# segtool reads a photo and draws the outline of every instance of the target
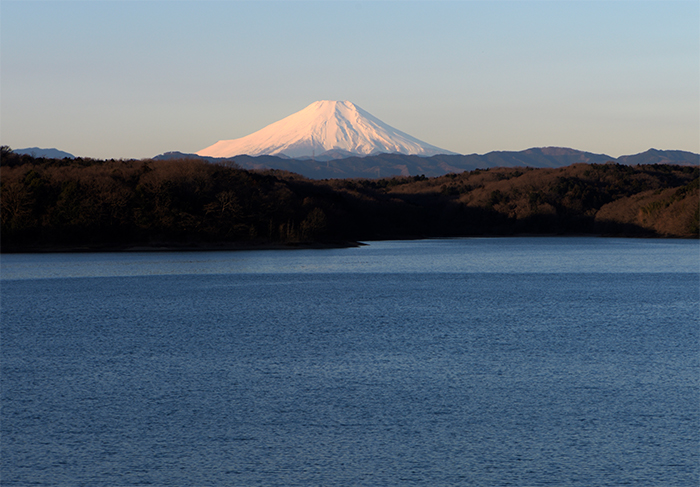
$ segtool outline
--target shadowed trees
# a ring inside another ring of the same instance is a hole
[[[164,161],[142,160],[40,159],[15,154],[3,146],[0,167],[0,207],[2,250],[9,251],[74,247],[100,248],[142,245],[203,245],[233,243],[256,245],[273,243],[336,242],[390,238],[411,238],[492,234],[511,235],[527,233],[586,234],[600,233],[626,235],[698,237],[698,167],[681,166],[624,166],[616,164],[580,164],[558,169],[501,168],[452,174],[436,178],[417,177],[365,180],[309,180],[292,173],[277,171],[245,171],[231,164],[221,165],[186,159]]]

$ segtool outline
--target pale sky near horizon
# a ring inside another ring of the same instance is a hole
[[[0,6],[0,143],[15,148],[33,147],[56,148],[81,156],[100,158],[147,158],[167,151],[196,152],[220,140],[246,136],[321,99],[349,100],[390,125],[428,143],[462,154],[558,146],[617,156],[642,152],[650,148],[700,152],[700,1],[487,1],[413,2],[71,1],[1,1]]]

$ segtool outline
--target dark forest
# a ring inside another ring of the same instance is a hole
[[[578,164],[556,169],[496,168],[428,178],[423,176],[364,179],[311,180],[287,171],[246,171],[232,163],[218,164],[195,160],[132,160],[46,159],[16,154],[3,146],[0,165],[1,243],[2,252],[85,250],[252,248],[299,246],[349,245],[364,240],[500,235],[583,235],[699,238],[699,167],[662,165]]]

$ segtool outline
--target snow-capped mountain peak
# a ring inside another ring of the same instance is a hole
[[[303,109],[250,135],[235,140],[222,140],[196,153],[201,156],[212,157],[231,157],[244,154],[251,155],[274,155],[295,158],[310,157],[314,154],[319,155],[328,151],[338,151],[362,156],[380,153],[396,153],[429,156],[440,154],[451,154],[451,152],[426,143],[388,125],[361,108],[348,101],[324,101],[315,102]]]

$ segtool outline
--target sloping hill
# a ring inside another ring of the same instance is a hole
[[[0,168],[0,236],[3,251],[90,249],[121,249],[136,246],[195,248],[289,244],[344,243],[360,240],[483,235],[512,235],[533,234],[698,237],[699,167],[667,165],[576,164],[562,168],[502,168],[477,170],[433,178],[418,176],[352,180],[336,179],[320,181],[281,171],[246,171],[230,163],[217,164],[195,159],[154,161],[47,160],[3,152]]]
[[[618,157],[617,162],[624,164],[632,165],[645,164],[669,164],[696,165],[700,164],[700,155],[686,151],[648,149],[650,150],[637,154]]]

